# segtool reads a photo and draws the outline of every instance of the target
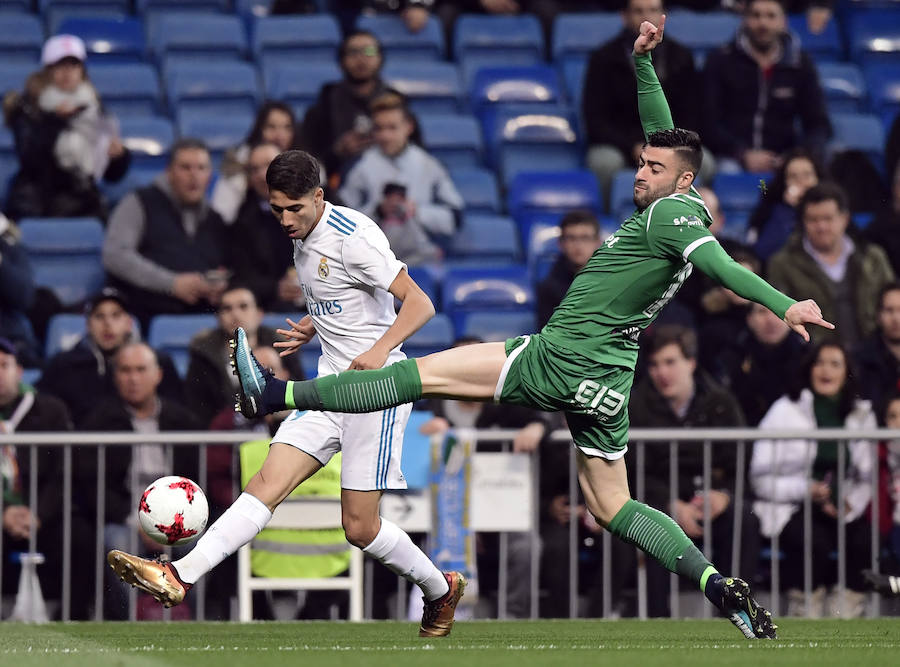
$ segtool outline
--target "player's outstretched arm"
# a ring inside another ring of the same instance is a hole
[[[666,18],[664,14],[658,27],[646,21],[641,24],[639,34],[635,41],[633,54],[637,84],[637,97],[639,113],[645,138],[655,131],[674,128],[674,124],[669,107],[651,60],[650,52],[662,42]]]
[[[699,244],[685,259],[718,282],[743,297],[766,306],[781,318],[808,342],[810,337],[805,325],[814,324],[829,329],[835,329],[834,325],[824,320],[819,306],[812,300],[797,302],[777,290],[759,276],[737,263],[723,250],[718,242],[711,241]]]

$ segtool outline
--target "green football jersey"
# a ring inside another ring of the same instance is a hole
[[[694,249],[715,239],[708,230],[711,220],[710,214],[698,192],[692,187],[689,193],[672,195],[657,200],[644,210],[635,212],[593,255],[586,265],[575,277],[564,298],[541,332],[542,337],[555,347],[572,352],[590,363],[634,369],[638,354],[638,335],[652,322],[689,276],[693,268],[688,257]]]

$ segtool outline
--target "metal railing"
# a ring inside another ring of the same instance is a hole
[[[670,468],[669,475],[670,501],[676,500],[679,486],[678,456],[680,443],[702,443],[702,489],[710,490],[713,447],[736,447],[736,467],[732,537],[732,563],[717,565],[736,574],[741,545],[741,522],[747,495],[747,446],[760,438],[772,440],[800,439],[838,441],[837,507],[844,507],[845,453],[849,440],[871,440],[872,458],[870,519],[871,523],[871,568],[879,571],[879,480],[878,442],[900,438],[900,430],[874,429],[849,431],[842,429],[797,430],[717,429],[636,429],[631,430],[631,447],[635,447],[636,485],[632,496],[641,501],[645,494],[646,446],[650,443],[669,443]],[[173,447],[193,446],[198,448],[198,484],[207,488],[206,449],[208,445],[237,444],[260,438],[257,432],[165,432],[151,435],[135,433],[19,433],[0,436],[0,447],[10,445],[30,450],[29,496],[31,513],[38,514],[38,446],[59,447],[63,449],[61,490],[62,530],[62,584],[59,619],[70,620],[72,585],[72,538],[73,494],[85,491],[73,488],[73,447],[97,447],[97,480],[105,480],[106,448],[147,444],[149,440],[165,445],[170,469]],[[569,447],[569,616],[577,617],[579,597],[578,491],[575,470],[575,448]],[[104,548],[105,492],[104,483],[96,484],[94,619],[103,619],[103,575],[106,568]],[[812,592],[812,503],[808,493],[803,503],[804,543],[804,589],[808,610]],[[613,616],[611,548],[611,535],[604,531],[601,538],[602,568],[602,616]],[[842,593],[847,583],[846,522],[843,513],[838,513],[837,528],[838,591]],[[770,540],[771,604],[773,614],[780,614],[779,539],[777,535]],[[499,556],[498,617],[506,617],[506,561],[508,554],[506,536],[501,534]],[[531,617],[539,615],[539,548],[531,548]],[[639,559],[637,573],[637,616],[647,617],[647,571]],[[711,512],[708,495],[703,507],[703,535],[700,547],[708,554],[712,543]],[[515,430],[476,431],[479,443],[512,441]],[[671,575],[670,611],[673,616],[680,616],[677,576]],[[203,578],[196,587],[195,615],[199,620],[205,618]],[[548,438],[554,447],[571,441],[567,430],[555,430]],[[535,502],[531,547],[539,544],[539,502]],[[869,615],[879,615],[879,597],[872,594]],[[132,591],[129,600],[129,618],[136,618],[136,597]],[[365,609],[370,616],[372,588],[367,581]],[[536,495],[540,470],[535,459],[532,467]],[[37,550],[37,535],[33,530],[29,537],[29,551]],[[137,529],[133,530],[130,545],[121,545],[132,550],[137,548]],[[6,559],[0,544],[0,582]],[[710,616],[712,609],[706,604],[704,614]],[[5,508],[0,494],[0,516]],[[0,594],[9,595],[16,591],[2,590]],[[136,471],[131,471],[132,480],[137,481]],[[402,582],[397,594],[406,591]],[[402,613],[398,595],[398,616]]]

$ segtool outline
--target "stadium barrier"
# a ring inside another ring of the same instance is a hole
[[[713,447],[736,447],[737,473],[735,481],[732,563],[717,563],[723,571],[737,572],[743,504],[748,501],[746,473],[750,445],[764,433],[754,428],[726,429],[636,429],[631,430],[631,446],[636,448],[636,485],[631,494],[638,500],[643,499],[645,488],[646,444],[668,442],[671,465],[669,477],[670,500],[675,501],[679,484],[678,452],[679,442],[703,443],[702,489],[711,489]],[[73,447],[96,446],[98,451],[97,479],[105,479],[105,455],[108,447],[143,445],[149,441],[146,433],[0,433],[0,447],[13,446],[30,456],[29,494],[31,512],[37,513],[38,446],[62,447],[63,451],[61,494],[63,553],[72,555],[73,475]],[[845,455],[849,440],[870,440],[872,449],[871,500],[868,517],[871,523],[871,569],[879,571],[879,442],[900,438],[900,429],[868,429],[849,432],[842,429],[796,430],[765,430],[765,438],[775,440],[801,439],[838,441],[837,507],[844,507]],[[236,445],[259,437],[258,433],[248,432],[171,432],[154,434],[153,442],[165,445],[167,461],[171,470],[173,447],[198,447],[199,464],[196,482],[207,488],[206,449],[208,445]],[[579,616],[578,486],[575,471],[575,448],[569,447],[569,495],[571,518],[569,525],[569,617]],[[96,493],[95,542],[94,620],[103,620],[103,590],[106,568],[104,539],[105,489],[102,483],[89,491]],[[537,519],[540,469],[532,455],[531,474],[532,511],[530,564],[531,618],[538,616],[539,523]],[[828,556],[811,552],[812,501],[808,494],[803,504],[804,536],[804,589],[808,610],[812,594],[811,577],[813,559]],[[611,535],[604,531],[601,538],[602,564],[602,617],[613,618],[611,550]],[[766,602],[777,617],[782,611],[778,565],[779,541],[777,536],[769,540],[771,584]],[[501,533],[499,550],[498,617],[506,618],[508,533]],[[62,586],[58,618],[70,621],[73,571],[70,557],[62,558]],[[842,594],[847,582],[846,526],[843,514],[839,514],[837,524],[838,589]],[[647,580],[642,558],[637,561],[637,617],[647,618]],[[474,431],[479,443],[512,441],[515,430],[493,430]],[[205,583],[202,578],[195,587],[194,616],[199,620],[205,619]],[[678,578],[671,574],[670,611],[673,617],[682,617]],[[712,541],[709,500],[703,506],[705,520],[701,548],[708,554]],[[372,618],[371,560],[366,562],[365,617]],[[397,617],[404,618],[406,581],[398,580]],[[556,447],[572,442],[567,430],[556,430],[548,438]],[[880,616],[880,598],[873,592],[868,608],[868,616]],[[129,597],[129,618],[134,620],[137,614],[136,593],[132,590]],[[131,533],[130,544],[118,546],[133,551],[139,549],[137,527]],[[7,558],[0,543],[0,582]],[[29,539],[29,551],[36,551],[36,535],[33,531]],[[700,614],[709,617],[714,609],[705,603]],[[16,594],[14,589],[0,591],[0,598]],[[162,618],[171,619],[171,610],[165,609]],[[0,493],[0,517],[5,507]],[[131,471],[132,482],[138,481],[136,471]],[[411,494],[406,495],[401,504],[408,504]]]

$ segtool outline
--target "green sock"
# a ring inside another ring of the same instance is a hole
[[[295,409],[309,409],[353,413],[371,412],[414,401],[422,397],[422,386],[415,359],[407,359],[381,369],[360,371],[348,371],[307,381],[287,382],[284,392],[285,407]]]
[[[651,556],[668,570],[693,581],[704,591],[708,579],[717,571],[674,520],[658,510],[633,500],[628,500],[622,508],[611,521],[608,528],[611,533],[627,543],[635,545]]]

